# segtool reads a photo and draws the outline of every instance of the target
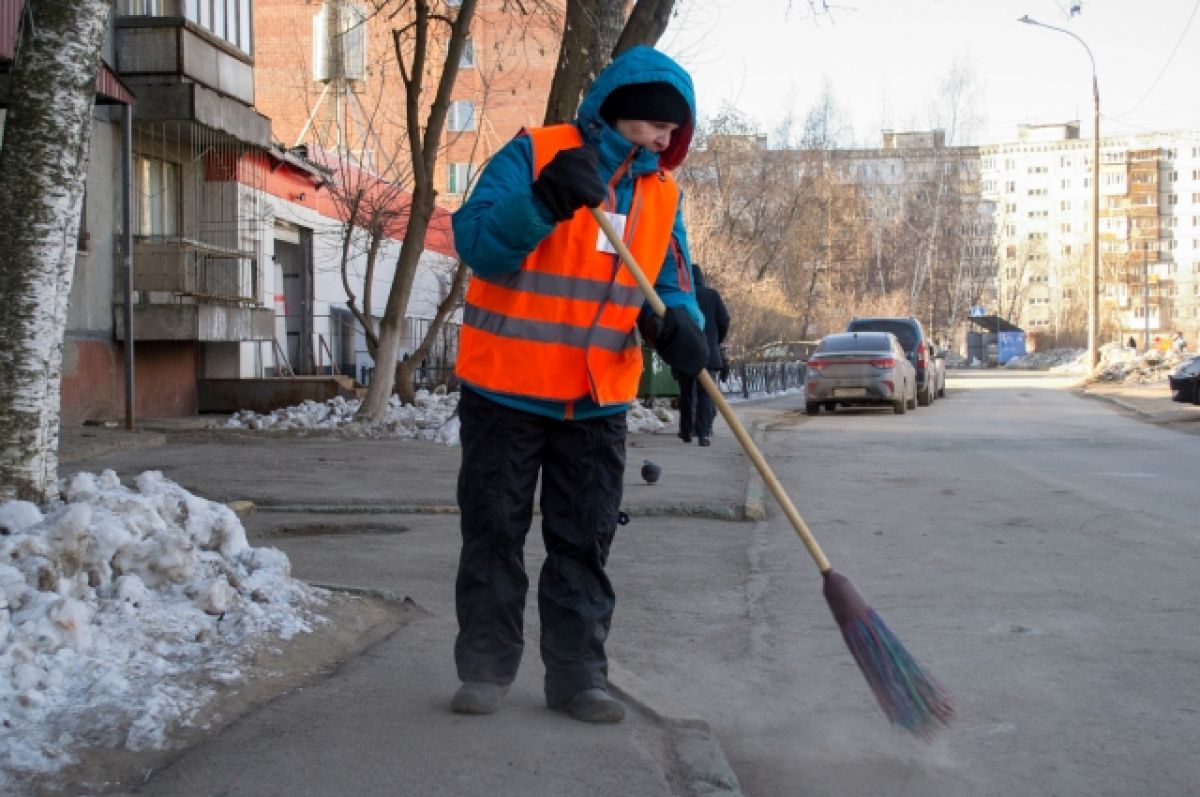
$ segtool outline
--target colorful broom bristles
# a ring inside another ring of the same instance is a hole
[[[868,682],[878,702],[891,722],[923,738],[931,738],[940,728],[949,724],[955,713],[954,700],[913,658],[879,616],[845,577],[830,570],[823,573],[825,579],[824,594],[852,654]]]

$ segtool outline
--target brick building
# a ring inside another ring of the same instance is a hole
[[[255,7],[255,72],[257,108],[272,119],[274,136],[287,147],[303,144],[346,153],[377,172],[403,180],[409,179],[403,84],[395,58],[392,30],[401,26],[383,15],[369,16],[366,3],[301,0],[257,0]],[[503,0],[480,0],[471,28],[471,35],[454,88],[435,179],[441,206],[457,207],[477,167],[523,127],[541,124],[558,54],[564,1],[550,3],[551,10],[534,10],[524,15]],[[434,40],[428,58],[435,66],[431,80],[436,79],[449,31],[443,23],[433,22]],[[431,98],[436,86],[429,85],[423,94]],[[460,4],[445,2],[445,12]]]

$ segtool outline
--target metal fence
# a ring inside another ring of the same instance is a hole
[[[804,383],[806,372],[806,363],[799,361],[784,362],[732,363],[730,370],[729,379],[718,382],[723,392],[729,394],[740,394],[747,399],[753,394],[771,394],[802,387]]]
[[[425,366],[416,368],[413,374],[414,389],[426,389],[431,391],[440,386],[445,386],[450,392],[458,389],[459,385],[452,366]],[[369,386],[376,370],[373,366],[361,365],[359,369],[358,381],[365,386]]]
[[[717,381],[722,392],[728,395],[742,395],[745,399],[754,395],[773,394],[803,387],[805,378],[806,362],[741,363],[732,364],[728,379]],[[451,391],[457,390],[459,385],[452,366],[429,366],[418,368],[414,373],[414,388],[432,390],[439,386],[444,386]],[[360,369],[359,380],[362,384],[369,385],[375,369],[363,365]]]

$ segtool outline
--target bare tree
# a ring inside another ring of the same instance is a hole
[[[928,121],[931,129],[938,128],[945,130],[946,144],[961,144],[969,142],[983,118],[983,99],[972,61],[966,55],[958,55],[953,60],[950,67],[937,86],[928,104]]]
[[[10,82],[10,97],[0,161],[0,337],[0,482],[0,498],[45,502],[56,495],[63,341],[90,150],[95,83],[112,0],[29,0]]]
[[[627,4],[602,0],[567,0],[565,20],[557,65],[550,89],[545,120],[546,125],[569,121],[574,115],[581,98],[597,74],[613,57],[638,44],[652,45],[658,41],[669,22],[674,6],[674,0],[635,0],[627,18],[625,12]]]
[[[430,0],[412,0],[400,3],[401,9],[412,12],[405,24],[392,30],[393,49],[404,90],[408,153],[412,165],[413,183],[405,232],[383,318],[380,323],[375,362],[382,364],[396,363],[403,338],[405,314],[434,208],[435,197],[434,171],[453,87],[478,0],[463,0],[453,19],[434,12]],[[357,415],[362,418],[379,419],[383,415],[396,382],[411,384],[412,369],[420,362],[411,358],[395,367],[378,367]],[[450,28],[432,102],[426,104],[423,92],[437,65],[430,57],[433,30],[440,28]]]

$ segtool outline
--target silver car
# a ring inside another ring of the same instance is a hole
[[[808,361],[806,372],[806,411],[808,415],[817,415],[822,407],[833,412],[837,406],[890,404],[896,414],[904,414],[907,409],[915,409],[917,405],[916,373],[896,336],[889,332],[868,331],[830,334],[824,338]]]

